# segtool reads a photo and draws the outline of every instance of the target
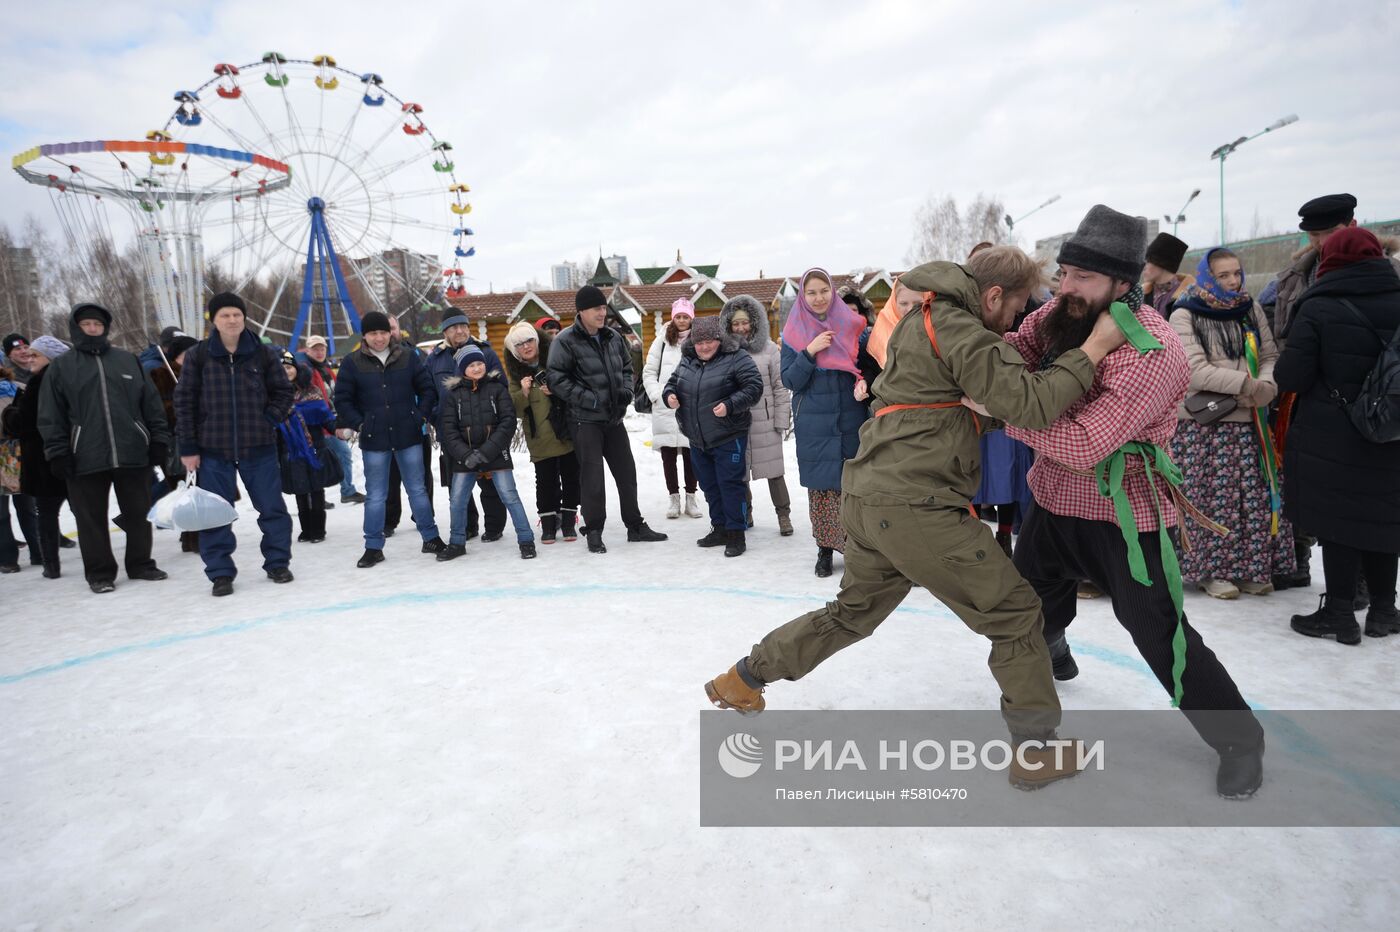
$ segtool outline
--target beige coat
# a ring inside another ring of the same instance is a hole
[[[1238,405],[1235,410],[1221,418],[1220,422],[1246,423],[1252,420],[1251,400],[1241,394],[1249,376],[1247,362],[1244,357],[1234,360],[1222,357],[1210,359],[1196,339],[1192,329],[1190,312],[1184,308],[1179,308],[1171,314],[1170,323],[1180,338],[1187,354],[1191,375],[1187,396],[1204,391],[1235,395]],[[1259,365],[1259,381],[1273,382],[1273,371],[1279,352],[1267,320],[1260,306],[1255,302],[1250,311],[1254,327],[1260,332]],[[1184,404],[1178,408],[1178,420],[1189,420],[1190,416]]]

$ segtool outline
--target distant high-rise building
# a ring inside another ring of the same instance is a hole
[[[624,285],[630,283],[630,264],[626,256],[613,255],[604,258],[604,262],[610,274]]]
[[[551,266],[551,289],[558,291],[566,291],[575,288],[576,268],[573,263],[565,262]]]

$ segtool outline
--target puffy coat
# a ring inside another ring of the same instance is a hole
[[[430,373],[417,354],[409,351],[399,344],[392,344],[385,362],[381,363],[364,344],[344,359],[338,374],[333,395],[337,427],[360,431],[359,444],[362,450],[379,452],[403,450],[422,442],[424,425],[428,422],[437,400],[437,391]]]
[[[763,396],[750,410],[752,419],[747,450],[748,467],[751,480],[783,477],[785,469],[783,437],[792,424],[791,394],[781,379],[781,353],[770,337],[767,312],[757,300],[747,295],[740,295],[726,303],[720,315],[725,332],[729,332],[734,311],[741,308],[748,313],[753,329],[745,347],[758,369],[764,384]]]
[[[458,369],[454,356],[462,347],[453,348],[443,341],[428,356],[426,364],[433,378],[434,386],[438,392],[438,404],[443,401],[448,390],[445,386],[446,381],[458,377]],[[470,344],[481,349],[487,369],[487,377],[504,381],[505,377],[501,361],[492,346],[487,342],[473,338],[469,338],[463,346]],[[432,423],[438,422],[438,411],[436,407],[431,416]]]
[[[781,381],[791,391],[800,484],[809,489],[840,491],[842,471],[845,461],[855,455],[859,447],[859,429],[869,416],[869,406],[854,399],[855,376],[844,371],[819,368],[805,349],[798,350],[783,342],[781,349]]]
[[[121,468],[147,468],[152,443],[169,447],[171,438],[157,391],[134,354],[112,347],[103,340],[96,352],[83,347],[98,347],[91,338],[86,339],[76,321],[70,320],[70,332],[76,347],[49,363],[39,397],[38,428],[44,442],[44,457],[51,460],[59,456],[72,456],[75,475],[83,475]]]
[[[242,331],[237,349],[230,355],[217,334],[188,350],[172,395],[181,456],[212,453],[232,461],[260,449],[272,450],[276,442],[276,428],[292,411],[294,391],[280,363],[280,353],[259,341],[250,330]]]
[[[39,412],[42,382],[50,367],[46,367],[31,375],[28,384],[4,412],[5,432],[20,442],[20,492],[27,495],[47,497],[66,497],[66,482],[61,478],[54,476],[45,459],[43,438],[39,430]]]
[[[652,434],[652,449],[659,453],[663,447],[687,447],[689,443],[679,426],[675,412],[666,407],[662,400],[662,393],[681,359],[683,350],[687,344],[687,335],[682,335],[678,345],[669,345],[664,329],[655,339],[647,355],[641,374],[642,385],[653,405],[651,414]]]
[[[692,343],[688,341],[684,344],[683,356],[662,392],[663,405],[673,395],[679,398],[680,404],[676,411],[679,427],[695,449],[712,450],[740,436],[747,436],[751,423],[750,408],[762,398],[763,388],[762,378],[749,354],[741,350],[732,335],[723,334],[717,353],[708,361],[699,358]],[[712,410],[719,402],[727,405],[725,417],[716,416]]]
[[[578,320],[556,336],[548,361],[548,382],[552,391],[561,396],[568,406],[571,419],[580,423],[617,424],[621,422],[633,399],[633,364],[630,350],[624,337],[611,327],[603,326],[595,337],[588,334]]]
[[[1243,355],[1233,360],[1225,356],[1209,357],[1193,331],[1191,311],[1185,307],[1179,307],[1171,313],[1169,320],[1186,352],[1191,371],[1188,396],[1202,391],[1235,395],[1239,407],[1219,420],[1228,423],[1251,423],[1253,418],[1249,398],[1240,395],[1249,376],[1248,363]],[[1259,381],[1272,382],[1275,364],[1279,354],[1269,323],[1258,303],[1252,306],[1250,318],[1259,335]],[[1184,403],[1178,409],[1178,420],[1187,420],[1191,418]]]
[[[438,433],[439,441],[453,472],[482,472],[513,469],[510,448],[517,422],[509,392],[499,379],[488,376],[479,381],[463,378],[449,379],[445,384],[447,391],[441,406]],[[486,458],[486,463],[470,470],[462,463],[472,451],[480,451]]]
[[[1288,336],[1288,342],[1273,371],[1280,389],[1300,395],[1285,444],[1284,511],[1298,528],[1325,541],[1332,541],[1360,549],[1390,553],[1400,552],[1400,442],[1377,444],[1366,440],[1354,427],[1331,391],[1353,400],[1380,354],[1383,341],[1389,341],[1400,326],[1400,277],[1388,259],[1371,259],[1329,272],[1301,296]],[[1371,324],[1367,328],[1340,302],[1347,298]]]
[[[554,337],[541,333],[538,338],[538,357],[533,365],[518,360],[508,349],[505,355],[505,367],[510,396],[518,419],[523,421],[525,438],[532,462],[538,462],[573,452],[573,444],[568,438],[559,436],[555,425],[567,426],[562,419],[567,417],[567,407],[558,395],[545,393],[540,390],[540,374],[544,372],[544,382],[548,383],[546,369]],[[534,378],[536,383],[528,397],[521,389],[521,380],[527,376]]]

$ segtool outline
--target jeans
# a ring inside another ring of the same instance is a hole
[[[366,549],[382,550],[384,546],[385,507],[389,483],[390,461],[397,463],[403,484],[408,494],[412,517],[424,542],[430,541],[439,536],[424,478],[423,448],[419,443],[396,451],[376,451],[362,450],[367,500],[365,504],[363,525]]]
[[[745,530],[747,522],[748,491],[745,479],[747,472],[746,457],[747,435],[743,435],[712,449],[702,450],[692,447],[689,452],[699,483],[707,501],[710,521],[713,527],[739,531]]]
[[[342,478],[340,486],[340,493],[342,498],[355,494],[356,490],[353,481],[353,455],[349,444],[333,434],[325,436],[325,444],[328,449],[332,450],[339,461],[342,469]]]
[[[267,447],[264,452],[242,458],[237,462],[203,452],[197,475],[198,487],[214,492],[233,504],[236,494],[236,480],[240,478],[258,515],[257,523],[262,535],[261,548],[264,571],[286,568],[290,563],[292,522],[282,494],[280,466],[276,447]],[[199,532],[199,544],[206,575],[211,581],[223,577],[235,578],[238,573],[232,557],[238,543],[231,524],[222,527]]]
[[[491,481],[501,500],[511,517],[518,543],[534,542],[534,536],[529,520],[515,485],[512,470],[492,470]],[[450,544],[465,545],[467,534],[467,507],[472,489],[477,479],[476,472],[452,473],[450,491]]]

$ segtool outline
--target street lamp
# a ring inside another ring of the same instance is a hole
[[[1226,234],[1225,223],[1224,167],[1226,158],[1240,146],[1249,141],[1298,121],[1299,117],[1295,114],[1291,114],[1276,121],[1254,135],[1246,137],[1241,137],[1232,142],[1221,145],[1211,153],[1210,158],[1220,160],[1220,245],[1225,245]]]
[[[1018,219],[1013,219],[1010,214],[1005,215],[1005,220],[1009,230],[1014,230],[1014,226],[1040,210],[1056,202],[1061,199],[1061,195],[1056,194],[1043,203]]]
[[[1173,224],[1172,235],[1176,237],[1178,225],[1186,220],[1184,213],[1185,209],[1201,194],[1201,189],[1195,189],[1190,195],[1177,214],[1175,218],[1170,215],[1164,215],[1165,222]]]

